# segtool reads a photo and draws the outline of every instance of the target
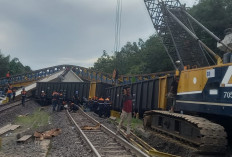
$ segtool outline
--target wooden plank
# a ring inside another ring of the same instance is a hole
[[[13,125],[9,124],[1,128],[0,129],[0,135],[1,135],[9,131],[12,131],[19,127],[21,125]]]
[[[116,117],[110,116],[110,119],[115,120],[116,120]]]
[[[8,131],[11,125],[12,124],[9,124],[1,128],[0,129],[0,135],[1,135]]]
[[[19,127],[21,126],[19,125],[12,125],[10,128],[11,132],[12,131],[18,128]]]
[[[31,135],[24,135],[24,136],[17,140],[17,142],[24,142],[33,136]]]

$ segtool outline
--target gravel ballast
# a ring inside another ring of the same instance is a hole
[[[75,156],[91,157],[95,155],[92,152],[82,139],[74,126],[68,118],[65,111],[57,112],[52,112],[52,106],[43,107],[43,111],[49,113],[49,120],[47,125],[39,127],[36,130],[32,128],[26,128],[22,126],[14,131],[11,131],[1,135],[2,141],[2,148],[0,152],[0,157],[27,157],[31,156],[38,157],[42,157],[46,156],[49,157],[68,156],[66,157]],[[186,157],[205,157],[208,155],[202,155],[196,154],[197,150],[180,142],[171,139],[163,135],[152,132],[143,132],[142,128],[138,128],[134,131],[149,144],[158,150],[164,152],[181,156]],[[14,123],[14,120],[20,115],[32,114],[41,107],[34,101],[27,101],[25,107],[19,106],[15,107],[0,114],[0,128],[10,123]],[[36,142],[32,139],[25,143],[17,144],[16,142],[18,134],[23,135],[30,134],[28,135],[33,135],[34,131],[42,132],[56,128],[60,128],[62,133],[57,136],[50,139],[49,149],[41,147],[41,142],[37,141]],[[96,114],[92,112],[86,112],[91,116],[114,132],[116,132],[117,127],[113,120],[106,118],[101,118]],[[226,156],[230,156],[229,150],[226,155],[211,155],[210,157],[220,156],[222,157]]]

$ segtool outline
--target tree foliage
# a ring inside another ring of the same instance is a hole
[[[20,62],[18,58],[12,58],[14,59],[10,60],[10,55],[6,56],[4,56],[0,51],[0,77],[5,77],[7,72],[10,71],[10,74],[13,75],[20,74],[28,72],[32,71],[31,70],[31,68],[29,66],[25,66]]]
[[[103,50],[103,54],[94,64],[94,65],[93,69],[104,72],[111,73],[112,73],[114,69],[118,70],[120,74],[140,74],[158,72],[162,71],[166,71],[172,69],[172,65],[157,36],[153,35],[145,42],[141,39],[136,43],[136,42],[130,43],[132,42],[127,42],[127,44],[123,46],[120,52],[116,52],[112,55],[114,56],[110,56],[104,51]]]
[[[112,73],[115,68],[119,70],[119,74],[138,74],[151,73],[165,71],[173,70],[172,64],[159,39],[156,35],[152,35],[145,43],[141,38],[137,43],[135,42],[127,42],[127,44],[123,46],[120,52],[115,52],[111,57],[104,51],[102,56],[94,64],[93,69],[104,72]],[[189,9],[188,8],[188,12],[201,23],[221,39],[225,38],[224,37],[224,30],[228,28],[232,27],[232,0],[200,0],[198,4]],[[223,53],[216,47],[216,41],[197,25],[193,25],[196,33],[199,38],[209,47],[218,54],[222,56]]]
[[[198,4],[192,7],[189,11],[189,13],[207,28],[211,31],[217,36],[221,39],[223,39],[225,35],[224,32],[225,29],[230,28],[232,27],[232,1],[230,0],[200,0]],[[206,32],[201,29],[195,29],[196,33],[204,43],[206,43],[208,47],[209,47],[215,52],[222,56],[223,52],[220,52],[219,48],[218,50],[217,48],[216,41],[209,36]]]

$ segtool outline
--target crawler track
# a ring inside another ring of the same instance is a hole
[[[205,153],[221,153],[225,151],[227,144],[227,135],[223,127],[204,118],[186,115],[182,114],[174,113],[170,113],[166,111],[160,111],[155,110],[151,111],[145,112],[145,118],[147,122],[145,122],[145,125],[150,127],[154,130],[168,135],[176,139],[178,139],[194,146],[197,147],[200,152]]]
[[[91,148],[94,153],[98,156],[114,157],[129,157],[140,156],[142,157],[147,155],[129,143],[124,139],[119,136],[118,136],[113,132],[83,112],[83,111],[79,110],[78,113],[71,113],[71,115],[68,111],[67,113],[72,121],[80,132],[82,136]],[[82,130],[81,128],[84,126],[96,126],[99,125],[98,129],[92,130]]]

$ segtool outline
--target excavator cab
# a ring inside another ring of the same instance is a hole
[[[229,28],[224,31],[225,36],[223,40],[222,41],[224,44],[228,46],[228,47],[226,47],[220,43],[217,43],[217,47],[221,50],[225,52],[226,52],[223,56],[223,62],[224,64],[231,63],[232,63],[232,54],[230,49],[227,48],[229,47],[232,48],[232,28]]]

